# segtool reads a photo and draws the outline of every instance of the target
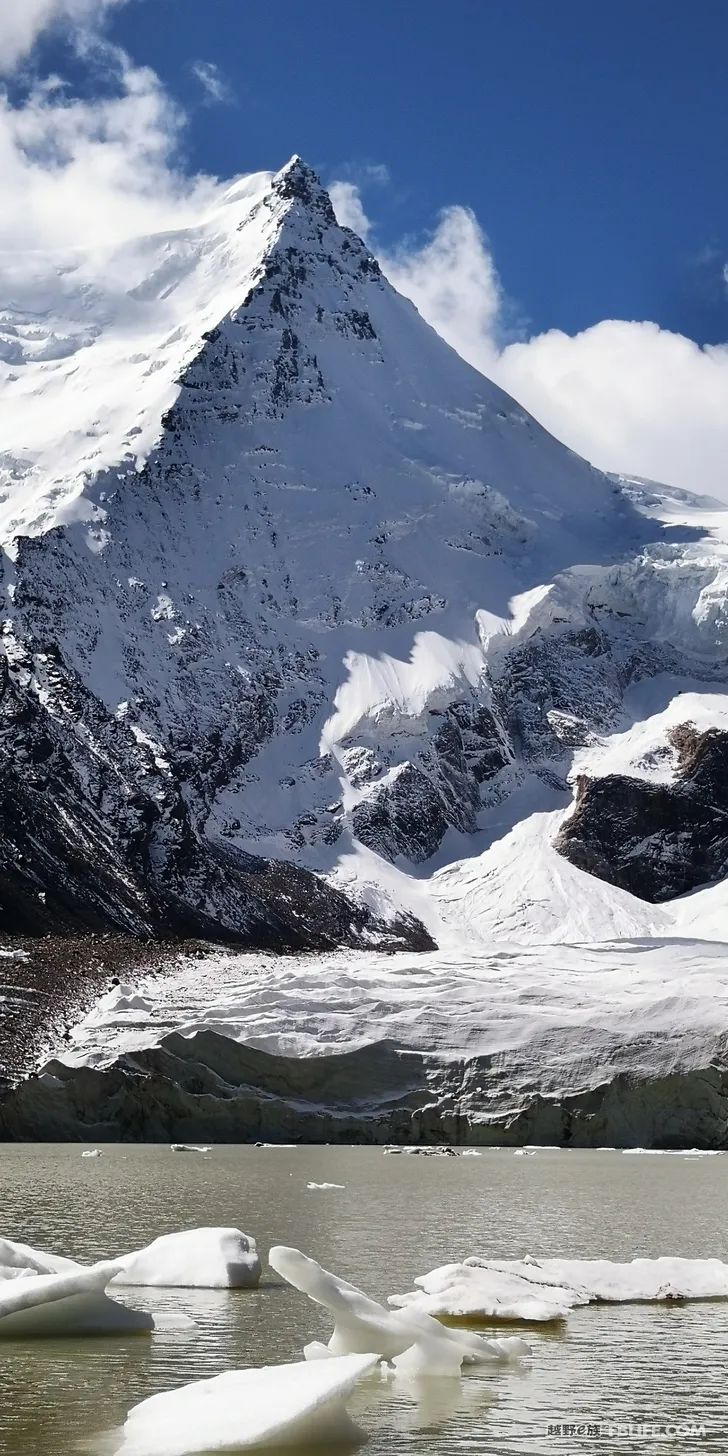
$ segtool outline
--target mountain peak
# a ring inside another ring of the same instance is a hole
[[[274,175],[272,183],[273,190],[281,197],[299,202],[305,206],[325,214],[327,221],[335,222],[333,208],[328,194],[315,171],[298,155],[294,154],[286,165]]]

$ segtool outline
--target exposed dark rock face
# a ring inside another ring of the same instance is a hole
[[[619,725],[625,691],[631,683],[662,672],[687,670],[683,656],[668,645],[640,641],[629,619],[616,625],[607,615],[593,612],[593,624],[578,627],[552,623],[548,630],[539,627],[504,657],[493,677],[494,705],[515,753],[530,765],[569,763],[571,749],[588,743],[595,734],[614,731]]]
[[[579,868],[654,904],[668,900],[728,875],[728,733],[715,729],[699,734],[688,724],[675,731],[671,738],[680,758],[673,782],[657,783],[621,775],[609,775],[599,779],[580,778],[576,787],[576,804],[573,814],[564,822],[556,841],[556,849]]]
[[[481,786],[491,780],[513,759],[508,739],[493,710],[475,698],[455,702],[445,710],[429,710],[428,734],[414,761],[397,762],[395,755],[402,750],[398,739],[377,749],[359,744],[344,749],[342,756],[351,784],[366,791],[351,813],[352,825],[355,836],[386,859],[393,860],[400,855],[417,864],[433,856],[450,826],[465,834],[474,831],[481,802]]]
[[[384,945],[431,946],[423,928],[405,922],[387,927],[371,924],[367,913],[305,869],[230,850],[199,835],[180,782],[161,770],[155,757],[67,670],[55,648],[33,652],[16,648],[11,665],[0,656],[0,930],[9,936],[88,931],[127,933],[135,937],[196,937],[285,949],[324,948],[339,944],[358,944],[365,928]]]
[[[393,860],[399,855],[405,856],[416,864],[428,859],[438,847],[447,828],[447,821],[439,795],[428,776],[413,764],[407,762],[387,782],[374,788],[368,797],[356,805],[352,813],[353,830],[358,839],[386,859]]]

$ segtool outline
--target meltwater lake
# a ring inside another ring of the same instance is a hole
[[[258,1291],[114,1290],[115,1297],[168,1318],[151,1334],[0,1343],[0,1451],[3,1456],[110,1456],[128,1408],[151,1394],[237,1367],[300,1359],[304,1343],[329,1337],[332,1319],[267,1269],[267,1251],[275,1242],[297,1246],[380,1301],[411,1288],[414,1276],[474,1253],[488,1257],[562,1256],[623,1259],[664,1254],[728,1259],[728,1157],[541,1150],[528,1157],[508,1149],[483,1151],[479,1157],[386,1156],[375,1148],[224,1146],[207,1153],[174,1153],[166,1146],[105,1145],[100,1159],[81,1159],[81,1145],[0,1145],[0,1235],[88,1261],[144,1245],[160,1234],[201,1225],[235,1225],[256,1237],[265,1272]],[[566,1322],[546,1328],[510,1326],[529,1340],[534,1354],[524,1366],[472,1367],[459,1380],[365,1381],[356,1391],[349,1410],[367,1437],[363,1452],[437,1456],[590,1452],[725,1452],[728,1448],[728,1301],[664,1305],[592,1306],[574,1309]],[[344,1189],[308,1190],[309,1181],[341,1183]],[[568,1426],[593,1427],[577,1435]]]

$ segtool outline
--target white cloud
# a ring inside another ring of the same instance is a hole
[[[328,189],[337,218],[341,224],[350,228],[363,238],[367,238],[371,228],[371,223],[366,213],[361,194],[363,188],[387,186],[391,180],[389,170],[384,163],[357,163],[348,163],[342,170],[343,176],[329,184]]]
[[[218,66],[211,61],[197,60],[192,65],[192,72],[202,87],[207,101],[213,104],[232,104],[234,100],[233,92]]]
[[[496,380],[523,403],[552,432],[602,468],[640,475],[728,499],[728,345],[701,347],[687,337],[661,329],[655,323],[606,320],[572,337],[555,330],[507,347],[496,362]]]
[[[93,64],[104,71],[104,96],[89,100],[71,96],[56,76],[33,84],[20,105],[13,105],[7,95],[0,94],[0,245],[22,262],[23,250],[87,248],[166,228],[192,218],[199,206],[217,190],[210,179],[189,179],[175,169],[175,152],[183,119],[153,70],[134,65],[125,52],[98,39],[93,44]]]
[[[0,73],[9,74],[31,51],[40,33],[54,24],[97,28],[103,20],[105,13],[115,5],[126,3],[126,0],[3,0],[0,4]]]
[[[341,225],[349,228],[356,232],[361,238],[366,239],[370,233],[371,224],[365,212],[358,185],[346,181],[335,181],[329,187],[329,194],[338,221]]]
[[[490,365],[503,311],[503,295],[491,252],[473,213],[464,207],[453,206],[444,211],[432,236],[420,248],[405,242],[382,256],[382,265],[397,289],[413,300],[424,317],[466,358],[480,368]]]
[[[379,185],[387,185],[391,179],[389,168],[384,163],[366,163],[361,168],[361,173],[365,181]]]
[[[443,213],[432,236],[421,244],[407,242],[391,251],[376,249],[385,272],[397,288],[413,300],[423,315],[462,356],[512,394],[560,439],[604,469],[640,475],[728,499],[728,345],[699,347],[694,341],[646,321],[605,320],[574,336],[555,330],[511,343],[503,342],[508,309],[488,242],[471,211],[455,206]],[[357,188],[346,183],[347,221],[371,240],[372,224],[365,215]],[[364,226],[356,228],[357,209],[362,210]],[[339,193],[332,189],[338,209]]]

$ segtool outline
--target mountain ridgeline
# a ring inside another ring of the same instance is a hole
[[[194,939],[268,951],[431,950],[454,930],[483,941],[579,941],[636,933],[646,913],[727,874],[724,811],[726,570],[715,505],[599,472],[552,437],[515,402],[461,359],[392,287],[362,240],[337,222],[326,190],[297,157],[279,172],[241,180],[196,227],[123,247],[119,258],[135,282],[115,309],[63,273],[79,316],[97,309],[98,324],[39,351],[36,328],[16,326],[7,389],[36,402],[38,448],[3,457],[5,544],[0,706],[0,922],[8,936],[122,937],[167,945]]]

